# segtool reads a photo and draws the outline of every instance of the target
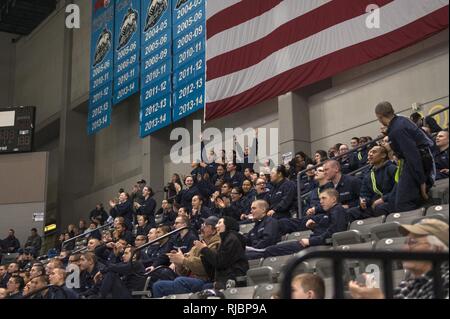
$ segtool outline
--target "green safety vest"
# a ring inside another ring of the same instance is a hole
[[[403,169],[403,163],[404,165],[403,159],[399,159],[398,161],[398,165],[395,175],[395,182],[398,183],[399,179]]]
[[[371,178],[373,191],[377,194],[382,197],[383,195],[383,193],[379,190],[378,189],[376,183],[376,179],[374,170],[371,170]]]

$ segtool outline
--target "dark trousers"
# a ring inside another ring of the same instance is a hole
[[[114,299],[131,299],[131,293],[120,278],[118,274],[112,272],[108,272],[104,276],[100,290],[100,294],[102,298],[106,298],[110,296]]]
[[[403,212],[412,210],[417,209],[421,205],[422,199],[420,190],[420,186],[412,173],[412,165],[421,165],[419,164],[409,163],[405,161],[404,166],[402,171],[396,188],[395,201],[394,208],[395,212]]]

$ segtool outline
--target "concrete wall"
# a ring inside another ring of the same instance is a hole
[[[14,89],[14,82],[13,78],[14,70],[14,61],[15,49],[12,41],[15,37],[13,35],[1,32],[0,33],[0,107],[7,107],[12,106],[13,101],[12,101]]]
[[[30,36],[22,38],[16,45],[15,68],[15,76],[14,105],[33,105],[37,106],[36,125],[39,127],[44,121],[58,113],[61,107],[62,77],[62,53],[64,34],[64,11],[59,11],[51,16],[33,32]]]
[[[46,203],[46,194],[47,190],[46,185],[47,179],[48,153],[44,152],[37,152],[33,153],[13,154],[5,154],[0,157],[0,238],[6,237],[8,229],[12,228],[23,245],[25,241],[30,234],[30,229],[35,226],[42,235],[44,222],[42,221],[33,221],[33,213],[45,213]]]

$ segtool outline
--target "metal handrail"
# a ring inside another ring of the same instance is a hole
[[[424,118],[429,117],[430,117],[434,116],[438,114],[449,110],[449,106],[448,106],[446,107],[445,107],[442,109],[434,112],[425,116],[424,117]]]
[[[112,222],[110,222],[96,228],[97,229],[89,230],[89,231],[82,234],[80,234],[71,238],[67,240],[62,243],[62,247],[64,247],[66,244],[67,243],[74,240],[78,238],[85,237],[91,233],[93,233],[94,232],[110,226],[114,223]]]
[[[383,264],[384,274],[383,286],[384,290],[384,294],[387,299],[391,299],[394,297],[393,292],[393,285],[392,266],[394,261],[403,260],[412,260],[429,261],[433,263],[433,287],[436,298],[441,299],[445,297],[442,287],[442,277],[440,273],[440,266],[445,262],[449,262],[449,253],[416,252],[402,251],[348,251],[326,250],[315,247],[303,250],[292,260],[288,264],[285,269],[283,280],[281,287],[282,299],[291,299],[291,283],[296,267],[303,262],[309,259],[316,258],[333,259],[334,298],[340,299],[344,299],[344,284],[342,276],[343,272],[343,264],[344,260],[353,259],[358,259],[381,260]]]

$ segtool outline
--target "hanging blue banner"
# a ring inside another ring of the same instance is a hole
[[[172,82],[171,84],[172,64],[172,0],[141,0],[143,16],[141,22],[141,41],[142,45],[141,54],[141,88],[140,125],[140,136],[144,137],[172,123],[171,106]]]
[[[176,0],[172,17],[174,22],[173,31],[173,70],[173,120],[174,122],[195,112],[204,108],[205,103],[206,57],[206,0]]]
[[[140,65],[140,20],[140,0],[116,0],[115,7],[116,14],[115,23],[115,52],[114,75],[114,106],[135,93],[139,91]]]
[[[114,0],[92,0],[92,24],[91,31],[90,72],[90,92],[88,118],[88,126],[87,130],[89,135],[93,134],[106,127],[111,123],[111,104],[113,92],[112,90],[114,66],[114,26],[115,4]]]

